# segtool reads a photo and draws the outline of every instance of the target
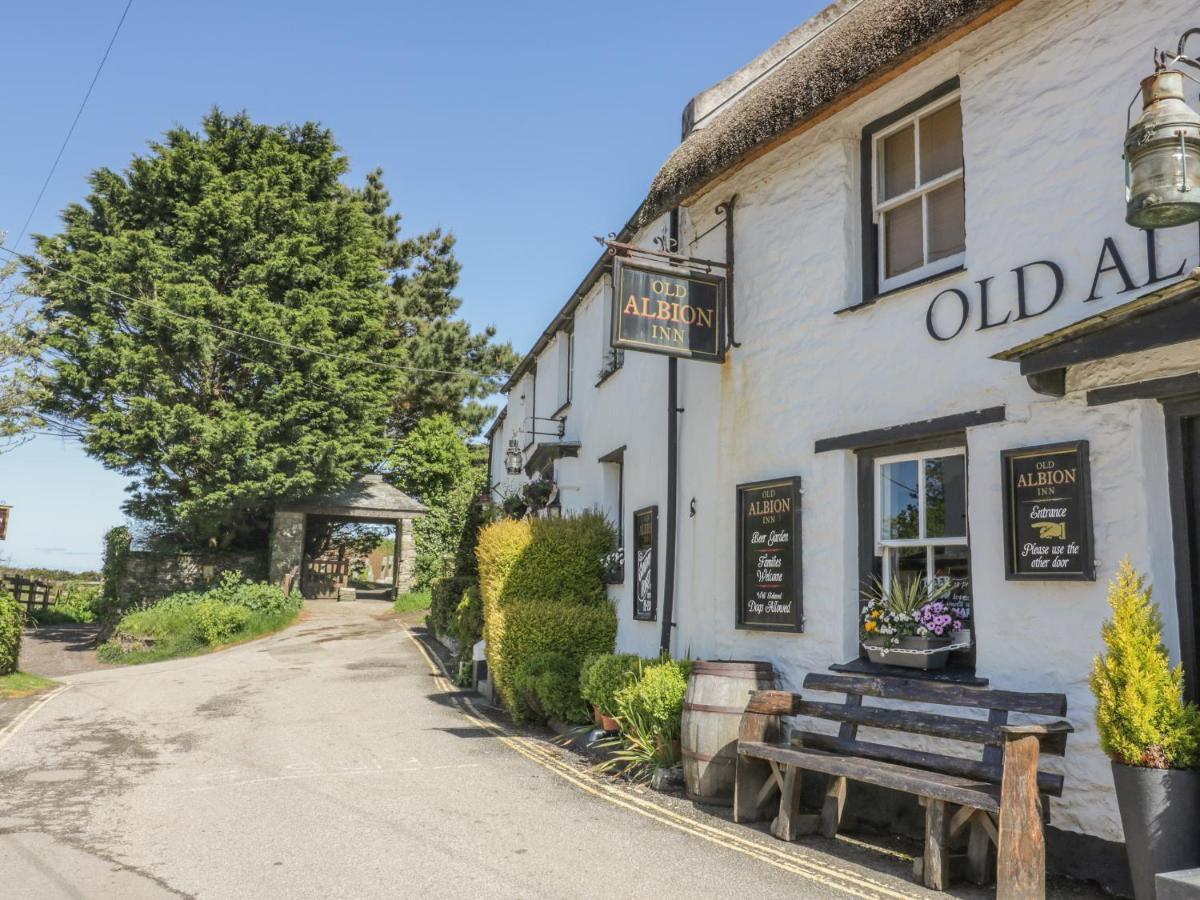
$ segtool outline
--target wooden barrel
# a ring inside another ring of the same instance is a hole
[[[774,688],[774,671],[770,662],[732,661],[696,661],[692,667],[683,709],[681,745],[687,794],[691,799],[708,804],[730,806],[733,801],[736,748],[740,718],[750,694],[754,691]]]

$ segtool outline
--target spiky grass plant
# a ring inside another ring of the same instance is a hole
[[[1183,701],[1183,666],[1171,667],[1162,638],[1162,619],[1157,605],[1151,601],[1151,590],[1126,558],[1110,585],[1108,597],[1113,616],[1103,624],[1102,633],[1107,652],[1097,655],[1089,683],[1097,701],[1096,718],[1102,748],[1113,760],[1127,765],[1156,768],[1190,768],[1200,762],[1200,709]]]

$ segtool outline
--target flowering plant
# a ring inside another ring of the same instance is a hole
[[[911,636],[928,637],[948,636],[947,632],[963,629],[964,607],[946,602],[944,598],[953,590],[953,582],[948,579],[931,583],[923,577],[909,579],[893,578],[887,586],[877,577],[862,594],[864,600],[860,624],[860,639],[883,638],[887,645],[899,644],[899,638]]]

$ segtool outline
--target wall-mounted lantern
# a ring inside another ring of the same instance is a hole
[[[504,457],[506,473],[513,476],[521,474],[524,466],[522,453],[516,437],[511,437]]]
[[[1127,130],[1124,145],[1126,169],[1127,224],[1138,228],[1153,229],[1186,225],[1200,220],[1200,116],[1185,101],[1184,78],[1200,83],[1197,79],[1172,66],[1181,63],[1200,69],[1200,63],[1183,54],[1188,37],[1200,33],[1198,28],[1188,30],[1180,37],[1177,54],[1155,51],[1155,73],[1141,82],[1142,112]]]

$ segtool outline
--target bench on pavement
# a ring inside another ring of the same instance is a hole
[[[834,838],[841,822],[848,781],[863,782],[916,795],[925,808],[924,853],[913,867],[927,888],[945,891],[950,880],[950,842],[968,828],[967,872],[972,882],[987,883],[993,845],[995,849],[998,896],[1006,898],[1044,898],[1045,860],[1043,821],[1049,810],[1045,795],[1062,796],[1063,776],[1039,771],[1041,754],[1063,756],[1071,724],[1062,720],[1043,721],[1067,713],[1064,694],[1017,692],[898,677],[812,673],[805,678],[803,690],[845,694],[843,703],[816,702],[786,691],[757,691],[750,697],[740,722],[734,805],[735,822],[755,821],[770,811],[776,791],[779,798],[771,833],[786,841],[813,830]],[[982,752],[967,756],[913,749],[891,742],[898,732],[982,745]],[[800,813],[801,774],[806,771],[827,776],[823,809],[818,816]],[[795,722],[789,743],[783,741],[780,716],[799,716],[838,723],[835,735]],[[987,718],[948,715],[923,709],[928,704],[986,711]],[[1040,721],[1009,724],[1009,713],[1019,713]],[[875,729],[884,736],[859,740],[859,727]],[[866,697],[887,700],[888,706],[863,704]]]

